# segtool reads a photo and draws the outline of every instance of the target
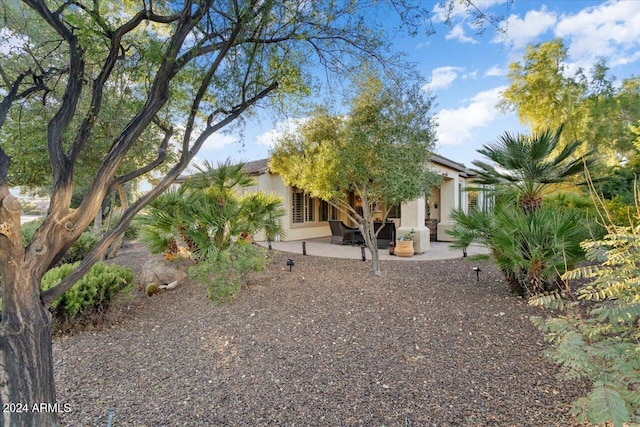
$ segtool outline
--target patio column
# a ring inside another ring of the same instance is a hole
[[[459,177],[449,175],[450,177],[445,178],[441,186],[440,198],[441,202],[441,208],[440,213],[441,217],[441,221],[438,225],[438,239],[442,241],[453,241],[452,237],[446,233],[447,230],[451,230],[454,225],[454,221],[450,218],[451,211],[459,205],[459,200],[460,196],[459,191]]]
[[[408,233],[412,230],[415,232],[414,243],[414,249],[415,253],[422,253],[429,250],[430,240],[430,230],[425,226],[426,210],[425,197],[420,198],[402,204],[401,209],[401,226],[397,229],[396,238]]]

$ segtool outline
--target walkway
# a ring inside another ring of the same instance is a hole
[[[306,254],[312,256],[352,259],[361,259],[362,255],[361,247],[357,246],[344,245],[342,246],[330,244],[331,237],[325,237],[305,240]],[[401,257],[389,255],[388,249],[379,249],[380,260],[418,261],[451,259],[463,257],[462,249],[450,249],[450,243],[446,242],[430,242],[430,248],[427,252],[409,257]],[[303,250],[303,241],[272,242],[272,249],[284,252],[302,254]],[[468,256],[479,254],[488,254],[487,250],[484,246],[474,244],[469,247],[467,251]],[[365,248],[365,255],[367,260],[371,259],[371,255],[369,250]],[[267,247],[267,242],[256,242],[263,247]]]

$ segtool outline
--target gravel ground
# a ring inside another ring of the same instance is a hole
[[[568,414],[569,403],[584,391],[584,385],[559,380],[557,367],[542,355],[547,346],[528,317],[541,312],[510,296],[498,273],[488,262],[474,262],[467,259],[415,262],[384,262],[382,277],[368,275],[369,262],[276,253],[266,272],[255,275],[233,304],[219,306],[206,299],[205,287],[189,281],[173,290],[148,298],[139,291],[131,301],[120,302],[116,322],[109,326],[53,339],[58,400],[70,404],[71,412],[61,415],[64,426],[105,426],[112,407],[113,426],[569,426],[574,422]],[[123,249],[115,261],[138,270],[148,253],[136,245]],[[476,264],[483,268],[478,282],[472,268]],[[296,262],[291,273],[284,263],[291,257]]]

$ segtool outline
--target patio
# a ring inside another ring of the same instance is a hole
[[[305,244],[306,250],[306,254],[310,256],[327,257],[349,259],[361,259],[362,253],[360,246],[343,245],[343,246],[331,244],[331,236],[325,237],[282,242],[271,242],[272,249],[284,252],[299,254],[303,254],[303,241]],[[462,258],[463,255],[461,249],[450,249],[450,242],[439,242],[430,242],[430,246],[429,251],[409,257],[401,257],[390,255],[388,250],[384,249],[379,250],[380,260],[413,261],[442,260],[449,259]],[[480,245],[472,244],[467,251],[468,256],[479,254],[488,254],[488,250],[484,247]],[[366,259],[370,261],[371,255],[368,249],[365,249]],[[266,248],[268,245],[267,241],[256,242]]]

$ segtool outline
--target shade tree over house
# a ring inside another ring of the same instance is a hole
[[[380,275],[380,268],[377,239],[380,229],[375,230],[374,221],[377,210],[382,221],[386,219],[393,206],[423,195],[439,182],[439,177],[428,168],[430,152],[435,140],[434,126],[430,112],[431,97],[416,85],[405,89],[394,81],[384,82],[374,74],[366,74],[356,83],[355,94],[349,101],[349,111],[345,116],[329,114],[325,109],[320,109],[297,129],[284,135],[271,152],[270,168],[281,176],[285,183],[305,191],[312,196],[323,200],[357,224],[372,257],[372,274]],[[351,202],[349,194],[354,192],[359,198],[359,210]]]

